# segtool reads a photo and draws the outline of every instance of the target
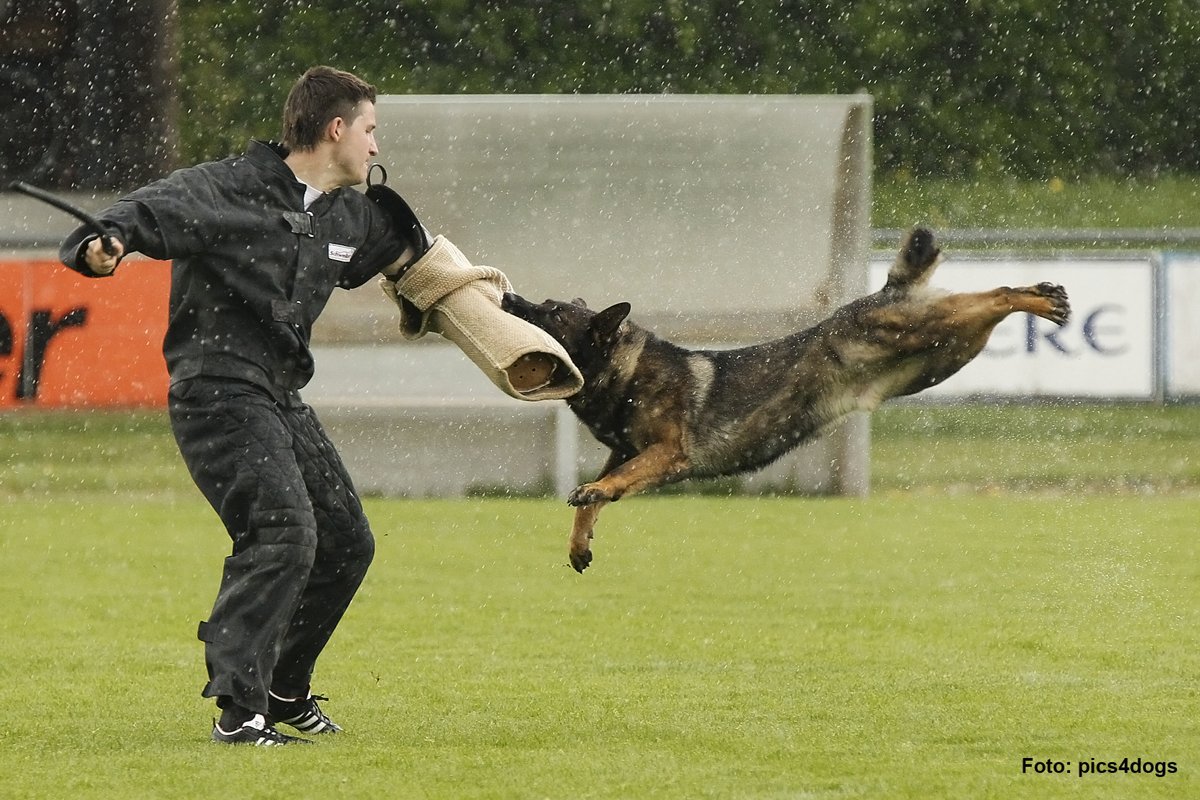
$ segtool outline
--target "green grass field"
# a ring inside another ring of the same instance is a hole
[[[1038,182],[992,177],[969,180],[918,180],[901,174],[875,176],[871,225],[880,228],[907,228],[918,223],[940,228],[1118,228],[1169,229],[1200,228],[1200,177],[1189,175],[1163,175],[1151,181],[1097,177],[1080,180],[1069,178]]]
[[[361,797],[436,798],[1180,798],[1200,794],[1200,543],[1200,408],[1135,406],[895,406],[876,415],[873,427],[874,493],[869,499],[673,495],[631,499],[606,510],[597,533],[595,566],[581,577],[564,565],[569,509],[559,499],[367,500],[380,547],[367,584],[323,659],[316,686],[349,733],[308,749],[225,749],[207,742],[212,706],[197,695],[205,677],[194,626],[208,611],[227,544],[214,515],[190,487],[159,415],[0,415],[0,578],[6,597],[0,628],[0,798]],[[1175,762],[1173,774],[1076,775],[1081,761]],[[1062,761],[1066,775],[1022,773],[1025,758]]]

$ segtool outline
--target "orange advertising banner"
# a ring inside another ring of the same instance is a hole
[[[53,260],[0,260],[0,409],[21,407],[64,408],[165,406],[169,379],[160,347],[166,330],[170,272],[170,263],[128,258],[111,278],[87,279]]]

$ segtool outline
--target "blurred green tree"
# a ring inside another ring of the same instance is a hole
[[[1200,172],[1200,80],[1200,4],[1193,0],[951,0],[635,0],[579,2],[560,0],[359,0],[347,6],[340,0],[178,0],[181,45],[182,143],[185,160],[194,161],[239,152],[249,136],[275,137],[277,112],[290,83],[310,64],[327,63],[360,73],[386,93],[868,93],[874,96],[876,165],[879,170],[948,177],[1001,173],[1024,178],[1091,174],[1152,175],[1162,170]]]

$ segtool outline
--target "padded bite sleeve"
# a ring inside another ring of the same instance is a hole
[[[502,310],[501,297],[513,288],[504,273],[492,267],[473,265],[446,237],[438,235],[428,251],[396,280],[381,278],[380,284],[384,292],[400,309],[402,335],[414,340],[430,332],[439,334],[456,344],[495,385],[510,396],[529,401],[567,398],[583,387],[583,377],[560,344],[543,330]],[[514,387],[507,370],[522,357],[531,354],[542,354],[555,362],[555,369],[544,385],[524,390]]]

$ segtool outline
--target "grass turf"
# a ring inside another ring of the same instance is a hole
[[[872,470],[874,491],[951,492],[1079,492],[1156,494],[1200,491],[1200,405],[1157,406],[1068,404],[975,406],[908,403],[889,406],[874,415],[872,423]]]
[[[0,797],[280,797],[303,793],[422,798],[629,797],[1182,797],[1197,793],[1200,571],[1195,534],[1200,504],[1187,452],[1195,453],[1195,408],[994,408],[974,410],[899,407],[876,415],[875,476],[882,489],[869,499],[646,497],[615,505],[600,519],[594,568],[580,577],[563,565],[569,510],[558,500],[367,501],[380,546],[369,580],[322,662],[317,687],[350,734],[300,751],[229,750],[206,742],[211,706],[196,695],[203,680],[202,650],[192,633],[210,605],[226,544],[211,511],[187,490],[179,466],[156,462],[169,441],[156,418],[88,415],[90,430],[56,416],[0,417],[0,440],[9,454],[0,530],[0,581],[8,597],[0,626],[1,658]],[[1072,449],[1084,458],[1106,429],[1112,439],[1138,431],[1175,455],[1151,462],[1117,495],[1091,465],[1065,482],[1055,474],[1027,483],[1037,454]],[[1173,775],[1022,775],[1025,757],[1063,761],[1140,759],[1177,762]],[[965,451],[984,464],[964,473]]]
[[[918,223],[940,228],[1042,229],[1047,228],[1132,228],[1153,229],[1200,228],[1200,182],[1195,175],[1164,175],[1152,181],[1103,177],[1054,179],[1041,183],[1001,177],[987,177],[968,181],[916,179],[902,173],[877,176],[873,188],[872,226],[882,228],[907,228]]]

